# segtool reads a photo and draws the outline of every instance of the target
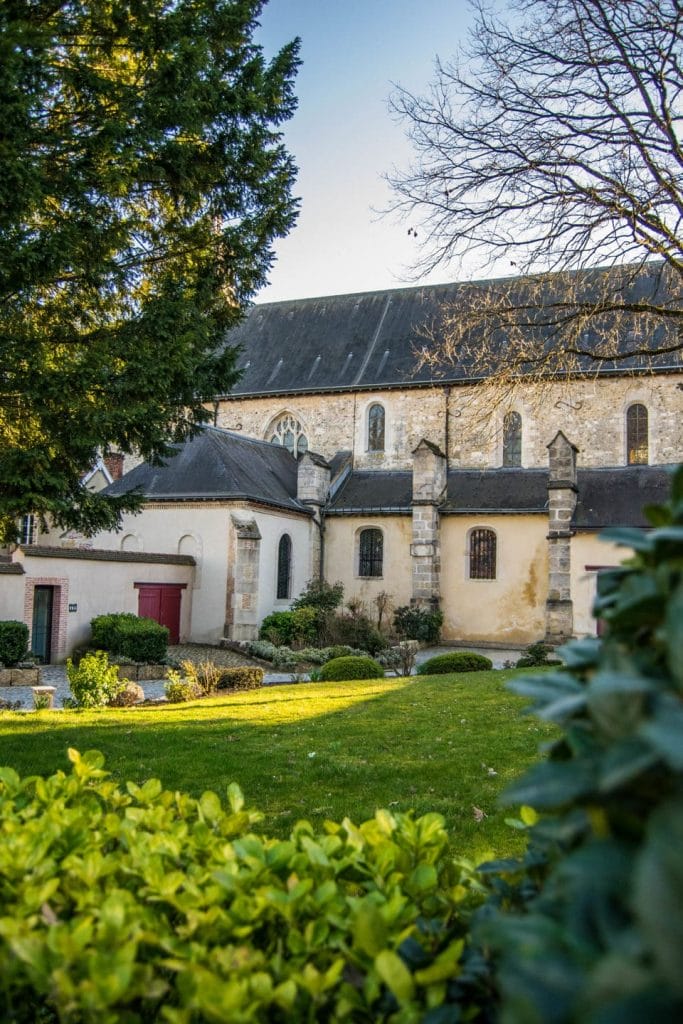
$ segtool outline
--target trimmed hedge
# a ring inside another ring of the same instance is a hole
[[[96,617],[91,621],[92,641],[94,646],[137,662],[156,663],[163,662],[167,654],[169,630],[152,619],[136,616],[130,613],[112,613]]]
[[[426,675],[471,672],[492,669],[492,661],[488,658],[475,652],[463,651],[445,653],[431,658],[419,666],[416,672],[420,675]]]
[[[69,751],[72,773],[22,779],[10,768],[0,769],[0,819],[6,837],[0,848],[0,1017],[15,1024],[55,1021],[117,1023],[124,1021],[214,1022],[355,1021],[419,1021],[444,1001],[447,981],[460,973],[468,882],[450,854],[441,816],[381,812],[361,826],[328,822],[318,834],[307,821],[298,822],[288,840],[272,839],[256,830],[262,815],[246,809],[238,786],[229,785],[227,807],[213,791],[196,798],[163,790],[157,779],[120,788],[103,769],[102,754]]]
[[[217,682],[217,690],[232,690],[241,691],[259,688],[263,685],[264,672],[262,668],[253,666],[239,666],[237,667],[221,669]]]
[[[321,668],[319,677],[321,681],[345,681],[376,678],[384,678],[384,668],[371,658],[363,657],[346,656],[330,660]]]
[[[0,621],[0,664],[8,667],[12,667],[22,660],[28,651],[28,643],[29,631],[25,623],[14,620]]]

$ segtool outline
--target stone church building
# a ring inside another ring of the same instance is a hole
[[[416,370],[424,327],[445,303],[458,302],[458,285],[441,285],[256,305],[228,342],[241,345],[239,385],[215,402],[214,423],[185,445],[164,468],[138,464],[110,486],[114,493],[137,485],[147,497],[144,513],[125,517],[123,531],[92,538],[49,535],[19,547],[6,567],[24,586],[16,601],[30,625],[32,586],[53,587],[52,656],[57,658],[82,637],[92,614],[117,610],[140,611],[171,622],[173,638],[206,642],[254,637],[265,614],[286,607],[312,577],[343,582],[346,599],[360,598],[373,616],[377,595],[385,593],[394,607],[411,603],[443,609],[445,641],[475,645],[523,646],[544,637],[553,642],[597,630],[591,611],[598,571],[623,559],[624,551],[598,540],[598,532],[611,525],[646,527],[642,506],[666,499],[669,467],[683,459],[683,366],[677,352],[648,369],[625,365],[601,366],[570,382],[557,380],[519,390],[511,404],[497,403],[495,391],[463,366]]]

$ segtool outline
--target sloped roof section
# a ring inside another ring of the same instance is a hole
[[[284,447],[212,427],[202,427],[194,438],[176,446],[176,454],[162,467],[143,462],[106,489],[105,493],[115,495],[138,489],[148,500],[248,500],[310,515],[310,510],[297,501],[297,462]]]
[[[578,473],[578,501],[573,525],[580,530],[597,530],[610,526],[648,526],[642,510],[645,505],[664,503],[667,499],[670,486],[670,466],[632,466],[595,469],[581,469]],[[442,515],[511,514],[546,514],[548,506],[548,473],[546,469],[515,468],[482,470],[449,469],[447,493],[440,508]],[[412,473],[403,471],[359,471],[350,473],[331,502],[328,515],[410,514],[412,507]]]
[[[419,385],[477,379],[478,370],[466,359],[454,366],[416,368],[419,350],[426,346],[425,329],[438,334],[443,308],[463,306],[473,288],[492,288],[498,283],[509,287],[517,302],[531,302],[532,288],[538,289],[538,278],[414,287],[253,305],[244,321],[227,336],[228,344],[242,346],[237,365],[243,375],[228,397],[276,395]],[[634,299],[657,294],[661,288],[659,275],[656,268],[628,279],[629,298]],[[585,272],[585,295],[590,295],[591,282],[609,271]],[[603,372],[633,369],[635,364],[620,362],[618,367],[604,364]],[[673,366],[671,356],[655,359],[654,366],[662,369]],[[499,339],[501,359],[505,356],[505,337]],[[595,362],[586,361],[586,368],[595,371]],[[551,287],[553,275],[541,279]]]
[[[646,527],[650,525],[643,514],[643,507],[652,504],[662,504],[667,501],[670,491],[672,467],[660,466],[629,466],[612,468],[580,469],[578,473],[578,499],[574,519],[575,527],[580,530],[595,530],[610,526]]]

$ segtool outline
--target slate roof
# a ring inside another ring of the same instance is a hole
[[[580,530],[594,530],[616,525],[644,527],[648,525],[642,513],[643,505],[665,502],[669,492],[669,468],[661,466],[635,466],[598,469],[580,469],[578,475],[578,502],[573,526]],[[547,514],[547,492],[548,472],[544,469],[497,469],[485,470],[453,469],[448,472],[447,496],[440,509],[442,514]],[[327,513],[332,515],[369,514],[411,514],[412,473],[402,471],[358,471],[350,474],[337,492]]]
[[[248,500],[310,515],[310,510],[297,501],[297,463],[284,447],[212,427],[203,427],[194,438],[176,446],[176,454],[162,467],[143,462],[106,489],[104,493],[118,495],[134,489],[140,490],[146,498],[156,501],[185,500]]]
[[[228,344],[242,346],[237,364],[243,375],[228,397],[259,396],[421,385],[433,383],[462,382],[473,379],[473,367],[468,364],[416,371],[416,352],[427,343],[420,329],[427,325],[437,328],[442,306],[458,306],[471,284],[450,283],[253,305],[244,321],[227,336]],[[654,266],[649,274],[642,274],[629,287],[633,297],[641,297],[658,289],[659,276]],[[519,291],[522,301],[529,288],[528,278],[504,282]],[[658,360],[658,369],[681,368],[667,356]],[[489,287],[496,282],[478,282],[480,287]],[[504,355],[505,340],[501,337],[501,359]],[[634,366],[620,363],[622,372]],[[594,362],[585,365],[595,373]]]
[[[642,514],[644,505],[664,503],[667,499],[670,491],[670,475],[673,467],[659,466],[629,466],[625,467],[588,469],[579,470],[579,489],[574,524],[578,530],[594,530],[609,526],[624,526],[645,527],[650,525]]]

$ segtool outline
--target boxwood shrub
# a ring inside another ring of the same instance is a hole
[[[319,677],[321,681],[344,681],[375,678],[382,678],[385,670],[374,659],[367,657],[347,656],[332,659],[322,666]]]
[[[217,681],[217,690],[249,690],[259,688],[263,685],[264,673],[263,668],[252,666],[239,666],[220,669]]]
[[[157,779],[121,787],[104,772],[101,754],[69,751],[72,773],[22,779],[12,768],[0,769],[0,1017],[15,1024],[86,1021],[113,1024],[124,1021],[215,1022],[356,1021],[418,1022],[444,1001],[447,981],[460,974],[470,889],[447,847],[447,837],[441,816],[379,812],[359,827],[347,820],[316,833],[307,821],[298,822],[288,840],[272,839],[257,829],[261,815],[245,808],[238,786],[229,785],[227,807],[213,791],[198,798],[163,790]]]
[[[169,632],[167,627],[161,625],[152,619],[136,616],[130,613],[113,613],[95,617],[91,622],[92,642],[94,646],[137,662],[158,663],[164,661],[167,653]]]
[[[492,661],[488,658],[475,652],[463,651],[445,653],[432,657],[420,665],[417,670],[418,674],[423,675],[442,674],[458,672],[469,672],[487,670],[492,669]]]
[[[11,668],[24,658],[28,650],[28,627],[22,622],[11,620],[0,621],[0,664]]]

